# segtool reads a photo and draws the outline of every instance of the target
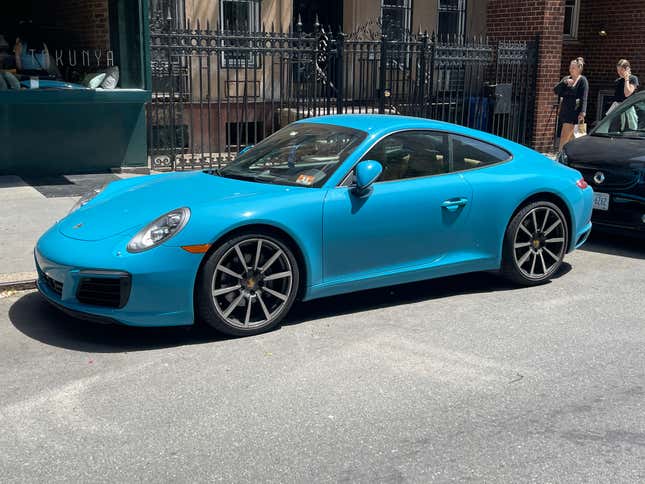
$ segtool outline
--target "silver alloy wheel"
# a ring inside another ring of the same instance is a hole
[[[566,245],[566,222],[559,213],[549,207],[541,206],[529,211],[518,226],[513,238],[514,243],[513,248],[514,259],[517,266],[524,277],[535,280],[545,279],[555,272],[564,258]]]
[[[211,283],[211,289],[214,306],[219,316],[228,324],[236,328],[249,329],[256,329],[267,325],[283,310],[289,299],[293,289],[293,269],[285,251],[272,241],[261,238],[251,238],[237,243],[226,252],[217,262]]]

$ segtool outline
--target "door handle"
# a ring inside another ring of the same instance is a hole
[[[440,206],[451,212],[455,212],[461,207],[467,205],[469,199],[461,197],[463,198],[458,198],[446,200]]]

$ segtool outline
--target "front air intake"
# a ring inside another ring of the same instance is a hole
[[[77,292],[77,299],[84,304],[113,308],[121,308],[125,306],[129,298],[131,283],[131,278],[129,274],[123,273],[118,273],[113,276],[97,277],[81,277]]]

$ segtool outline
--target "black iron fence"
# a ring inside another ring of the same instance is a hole
[[[424,33],[406,36],[406,41],[389,41],[385,36],[364,30],[351,34],[331,33],[317,25],[314,33],[303,33],[300,25],[293,31],[234,32],[186,22],[181,26],[170,16],[151,20],[153,95],[148,111],[149,151],[151,167],[157,170],[180,170],[219,166],[231,160],[242,147],[253,144],[297,119],[335,113],[378,113],[411,115],[447,121],[487,131],[526,144],[530,141],[535,78],[536,42],[489,42],[485,40],[437,39]]]

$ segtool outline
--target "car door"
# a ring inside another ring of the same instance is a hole
[[[472,248],[471,256],[474,262],[478,259],[482,261],[496,261],[501,253],[501,245],[509,219],[515,207],[503,193],[522,183],[522,176],[509,171],[506,164],[512,157],[510,153],[499,147],[481,140],[457,134],[450,134],[452,167],[451,171],[461,174],[473,189],[470,230],[466,236],[469,240],[464,241]]]
[[[470,209],[471,189],[460,173],[449,173],[449,137],[446,133],[418,130],[395,133],[378,142],[362,159],[379,161],[383,166],[383,172],[368,195],[358,197],[351,186],[351,174],[341,186],[328,190],[323,209],[324,281],[330,284],[399,273],[442,264],[450,260],[450,255],[463,250],[464,231],[468,231],[468,216]]]

